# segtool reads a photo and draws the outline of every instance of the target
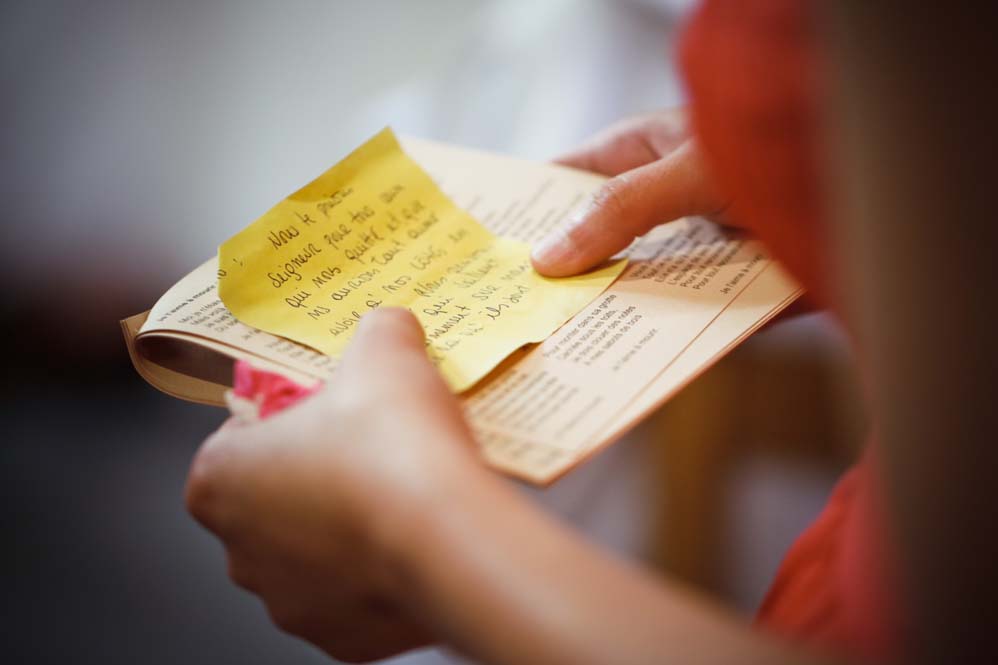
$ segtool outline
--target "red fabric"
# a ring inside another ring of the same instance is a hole
[[[809,3],[798,0],[706,1],[688,26],[682,44],[681,60],[691,96],[692,124],[716,179],[731,199],[730,216],[762,237],[775,255],[805,284],[814,300],[828,305],[824,248],[823,194],[820,189],[817,114],[820,98],[818,63],[812,48],[813,36],[808,14]]]
[[[691,98],[692,123],[710,168],[731,200],[730,217],[753,231],[809,291],[815,302],[835,307],[829,283],[825,230],[825,197],[821,185],[821,68],[811,16],[813,5],[805,0],[707,0],[694,16],[683,38],[681,59]],[[842,479],[821,516],[790,549],[758,614],[757,624],[788,637],[875,660],[896,658],[895,615],[885,550],[888,546],[878,509],[876,476],[870,455]]]
[[[841,479],[819,518],[801,535],[788,552],[757,614],[757,624],[783,636],[878,661],[896,661],[895,610],[886,565],[885,542],[878,529],[883,522],[878,509],[872,460],[864,460]]]

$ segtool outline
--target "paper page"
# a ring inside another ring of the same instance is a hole
[[[749,336],[803,293],[802,289],[776,264],[770,266],[751,284],[669,365],[639,394],[627,404],[595,438],[607,440],[661,404],[708,368],[715,360]],[[779,307],[774,308],[774,303],[779,303]]]
[[[766,259],[758,244],[743,237],[729,236],[704,220],[684,220],[660,228],[631,247],[632,266],[607,292],[554,334],[546,344],[519,352],[463,398],[469,418],[490,463],[531,482],[547,483],[579,462],[699,372],[709,362],[767,316],[783,307],[800,290]],[[560,223],[598,189],[604,178],[570,169],[418,140],[404,139],[405,149],[433,175],[444,191],[492,230],[522,240],[537,238]],[[328,376],[336,362],[293,343],[240,324],[225,311],[214,288],[217,263],[212,259],[179,283],[159,301],[142,329],[143,333],[171,328],[232,345],[318,378]]]
[[[734,340],[769,311],[777,311],[800,290],[777,269],[743,300],[737,296],[768,271],[769,259],[760,243],[725,231],[703,219],[686,219],[662,226],[635,243],[627,252],[632,264],[601,298],[566,324],[539,348],[519,354],[465,398],[467,413],[491,464],[535,482],[549,482],[621,430],[621,415],[645,411],[660,400],[662,390],[674,390],[701,365],[685,361],[675,373],[668,370],[692,348],[705,349],[690,355],[707,364],[718,352],[717,339]],[[492,230],[526,241],[535,241],[560,224],[598,190],[606,178],[565,168],[409,138],[405,145],[428,171],[439,174],[441,187]],[[696,341],[709,329],[714,334],[698,347]],[[455,168],[456,163],[473,161],[475,168]]]
[[[803,293],[802,289],[786,275],[779,265],[771,265],[751,283],[690,344],[639,393],[625,405],[600,432],[596,433],[581,454],[548,478],[547,482],[612,443],[708,369],[717,361],[765,324]]]
[[[470,387],[520,346],[541,341],[600,294],[624,268],[622,260],[583,275],[561,279],[546,279],[531,269],[528,244],[495,235],[454,204],[404,151],[387,128],[307,185],[292,194],[219,248],[219,288],[221,299],[237,319],[253,327],[292,339],[333,357],[341,356],[364,313],[381,306],[404,306],[414,313],[425,329],[428,355],[452,388],[459,392]]]
[[[442,190],[458,205],[469,212],[493,233],[532,244],[565,222],[571,213],[586,204],[606,180],[603,176],[554,164],[528,161],[508,156],[414,138],[405,137],[402,141],[405,148],[436,181]]]
[[[234,318],[219,298],[217,288],[218,260],[213,257],[194,270],[167,291],[153,307],[140,331],[140,335],[153,332],[174,331],[195,336],[204,341],[220,344],[219,351],[237,357],[242,357],[246,354],[229,350],[241,349],[254,355],[289,367],[301,374],[312,377],[312,381],[329,379],[336,364],[335,360],[301,345],[243,324]]]
[[[543,483],[600,442],[594,438],[731,303],[734,298],[770,264],[759,242],[729,235],[707,220],[685,219],[658,228],[630,250],[632,264],[609,290],[550,338],[507,369],[486,381],[466,401],[469,418],[492,464],[518,473],[528,468],[532,480]]]

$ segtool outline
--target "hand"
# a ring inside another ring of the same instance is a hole
[[[187,489],[188,510],[224,542],[233,581],[262,597],[273,620],[286,631],[309,640],[336,658],[355,661],[385,657],[428,643],[427,630],[406,606],[398,559],[407,539],[420,538],[420,516],[432,514],[441,503],[460,501],[475,487],[495,481],[479,462],[458,403],[427,358],[421,329],[415,318],[405,310],[383,309],[367,314],[333,379],[319,394],[259,424],[225,426],[206,441],[194,460]]]
[[[539,273],[554,277],[572,275],[593,267],[629,245],[634,239],[660,224],[688,215],[720,216],[728,204],[708,172],[696,143],[688,134],[684,112],[678,109],[634,118],[617,124],[600,133],[578,150],[555,160],[560,164],[614,177],[605,183],[588,207],[561,229],[544,239],[533,251],[533,265]]]
[[[193,463],[186,499],[193,515],[223,540],[233,581],[260,596],[278,626],[315,644],[336,659],[355,661],[377,660],[439,639],[476,661],[495,663],[642,663],[654,660],[716,662],[791,662],[743,625],[690,594],[665,587],[642,569],[603,553],[540,510],[480,465],[457,402],[427,359],[418,322],[404,310],[381,309],[366,316],[333,379],[323,391],[259,424],[225,426],[205,443]]]

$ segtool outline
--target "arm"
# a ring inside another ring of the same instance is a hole
[[[261,596],[276,624],[342,659],[371,660],[441,639],[480,661],[492,663],[639,663],[644,662],[793,663],[810,661],[749,629],[743,622],[693,595],[597,550],[528,503],[513,487],[480,465],[458,403],[428,361],[417,321],[402,310],[379,310],[366,316],[333,381],[320,393],[260,424],[225,427],[205,444],[193,464],[187,499],[192,513],[224,542],[233,581]]]
[[[816,661],[750,629],[744,620],[693,592],[662,580],[630,563],[604,553],[535,508],[505,483],[491,476],[460,492],[465,501],[425,512],[420,531],[424,536],[392,548],[399,556],[409,592],[408,605],[414,613],[431,617],[435,634],[464,653],[488,663],[632,664],[660,662],[691,663],[803,663]]]

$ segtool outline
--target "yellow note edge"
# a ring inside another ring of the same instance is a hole
[[[530,267],[529,245],[494,235],[447,198],[426,173],[404,153],[391,130],[386,128],[329,170],[282,201],[219,248],[219,294],[226,307],[243,323],[306,345],[333,357],[340,357],[364,313],[381,306],[403,306],[413,312],[424,327],[428,354],[454,392],[468,389],[520,346],[542,341],[608,287],[626,266],[623,260],[575,278],[544,279]]]

